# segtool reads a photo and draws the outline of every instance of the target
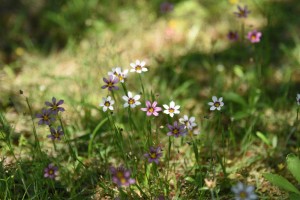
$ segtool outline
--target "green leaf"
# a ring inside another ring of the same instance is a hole
[[[230,92],[223,94],[225,100],[226,98],[226,101],[230,101],[241,104],[241,105],[246,107],[247,106],[247,102],[245,101],[243,97],[236,93],[232,92]]]
[[[278,187],[287,191],[295,193],[300,195],[300,194],[299,190],[286,179],[285,178],[281,176],[276,174],[266,173],[262,175],[269,181],[276,186],[278,186]]]
[[[298,182],[299,184],[300,182],[300,161],[298,157],[292,154],[289,154],[287,157],[287,167],[289,170],[293,175]]]
[[[299,200],[300,199],[300,195],[294,193],[290,193],[289,198],[291,200]]]
[[[257,131],[256,134],[261,140],[269,146],[270,146],[271,142],[267,139],[265,135],[259,131]]]

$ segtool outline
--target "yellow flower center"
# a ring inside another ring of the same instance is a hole
[[[143,68],[139,65],[138,64],[135,68],[136,71],[141,71],[142,69]]]
[[[255,40],[256,39],[256,35],[254,33],[251,37],[252,40]]]
[[[239,197],[242,199],[246,199],[248,196],[246,192],[243,191],[239,193]]]
[[[117,75],[120,81],[124,80],[123,79],[123,76],[119,74]]]
[[[47,172],[51,175],[54,174],[54,170],[52,169],[51,169]]]
[[[169,112],[172,113],[175,111],[173,108],[169,108]]]
[[[44,121],[48,121],[49,119],[48,115],[44,115],[43,118]]]
[[[107,101],[103,104],[107,107],[111,106],[110,105],[110,102],[108,101]]]
[[[152,107],[147,110],[152,113],[154,112],[154,109]]]
[[[156,154],[157,153],[150,153],[150,157],[153,159],[155,159],[157,157]]]
[[[58,106],[57,105],[53,105],[52,110],[57,110],[58,108]]]
[[[111,83],[110,81],[108,84],[108,87],[112,87],[113,85],[112,81]]]
[[[59,136],[60,136],[58,132],[57,131],[54,135],[55,138],[59,138]]]
[[[135,102],[136,101],[132,98],[131,97],[128,101],[129,104],[134,104]]]
[[[173,134],[177,135],[179,132],[179,130],[177,128],[173,130]]]
[[[214,102],[214,106],[217,107],[219,107],[220,106],[220,102]]]
[[[119,171],[119,173],[118,171],[116,175],[117,177],[120,181],[122,184],[126,183],[126,180],[123,173]]]

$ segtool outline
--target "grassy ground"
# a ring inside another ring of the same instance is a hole
[[[209,0],[197,1],[174,1],[174,10],[168,13],[161,13],[159,9],[160,2],[136,1],[103,4],[110,12],[104,11],[105,17],[92,17],[84,21],[88,27],[81,38],[69,37],[64,48],[42,51],[40,47],[24,46],[16,47],[13,52],[14,62],[4,62],[0,72],[1,139],[0,144],[0,199],[116,199],[163,199],[233,199],[235,195],[230,189],[239,182],[254,186],[259,199],[289,199],[289,193],[271,184],[263,175],[270,172],[282,175],[299,188],[291,173],[286,168],[285,157],[291,153],[299,155],[299,135],[297,95],[300,84],[300,39],[298,35],[300,22],[297,17],[300,7],[296,0],[282,1],[268,0],[242,1],[238,4],[223,1],[213,2]],[[37,113],[41,113],[45,101],[51,101],[52,97],[64,100],[65,112],[60,112],[53,127],[63,126],[64,135],[60,141],[47,138],[50,133],[48,125],[38,125]],[[124,84],[117,83],[121,90],[111,92],[100,87],[105,84],[101,78],[108,77],[107,73],[117,66],[127,70],[136,59],[146,60],[148,71],[141,74],[130,72]],[[198,134],[189,133],[184,137],[167,136],[168,129],[167,124],[172,124],[184,115],[195,116]],[[161,112],[158,117],[149,117],[139,108],[144,108],[146,100],[157,101],[159,106],[175,101],[180,107],[180,114],[171,117]],[[119,187],[113,182],[110,167],[122,166],[130,170],[135,183],[128,187]],[[122,96],[126,95],[125,89],[141,96],[141,105],[131,109],[124,108]],[[163,152],[158,164],[148,162],[144,155],[151,146],[160,147]],[[106,95],[112,96],[115,101],[113,112],[104,112],[99,104]],[[260,43],[250,43],[244,35],[254,29],[263,33]],[[211,111],[208,103],[212,101],[212,96],[223,97],[224,106],[218,111]],[[44,169],[51,163],[59,168],[56,180],[44,177]],[[233,14],[238,5],[247,5],[251,12],[247,18],[242,19]],[[238,41],[229,41],[226,34],[232,30],[241,33]],[[217,184],[210,187],[204,180],[212,180]]]

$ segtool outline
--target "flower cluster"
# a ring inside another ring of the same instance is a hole
[[[130,171],[126,169],[122,166],[116,168],[115,167],[111,167],[110,170],[112,176],[112,180],[116,185],[117,183],[118,187],[124,186],[128,186],[135,183],[135,179],[133,179],[129,176],[131,175]]]
[[[120,89],[115,85],[120,82],[122,83],[122,87],[125,93],[126,94],[121,97],[124,102],[122,107],[134,110],[137,107],[141,105],[141,101],[143,96],[127,90],[127,75],[129,70],[123,70],[119,67],[118,67],[109,72],[108,71],[109,79],[103,78],[103,80],[106,84],[101,89],[107,89],[110,91]],[[175,119],[166,125],[169,131],[166,131],[166,135],[176,138],[182,137],[186,135],[187,133],[198,134],[198,130],[195,116],[182,115],[184,116],[178,119]],[[140,108],[139,110],[145,112],[147,117],[153,117],[152,119],[159,117],[160,111],[171,118],[168,119],[175,118],[180,114],[180,110],[181,106],[177,104],[172,99],[169,103],[159,106],[158,100],[149,99],[145,99],[145,107]],[[129,186],[135,183],[135,180],[129,175],[131,175],[130,171],[122,166],[116,168],[112,166],[110,170],[112,177],[112,181],[120,187],[123,186]],[[159,160],[163,155],[161,147],[150,146],[149,150],[143,155],[147,159],[149,163],[153,163],[159,164]],[[112,95],[114,99],[110,96],[103,97],[102,101],[99,105],[102,109],[104,113],[108,110],[114,111],[114,105],[118,103],[114,95]],[[149,70],[144,66],[146,65],[145,61],[136,60],[135,62],[130,64],[131,68],[130,72],[134,72],[140,74]],[[221,110],[221,107],[224,106],[223,99],[222,97],[218,99],[217,97],[213,96],[213,102],[208,103],[211,107],[210,110]],[[59,130],[56,131],[52,130],[51,137],[59,138]]]
[[[60,140],[62,135],[64,135],[64,133],[61,126],[59,126],[55,129],[54,127],[53,129],[53,125],[56,120],[58,116],[59,112],[63,112],[66,110],[61,106],[64,102],[64,100],[61,100],[57,101],[55,97],[53,97],[51,102],[46,101],[45,104],[45,105],[49,107],[48,109],[43,108],[41,113],[37,114],[36,113],[36,117],[40,119],[38,123],[40,125],[45,125],[49,126],[51,135],[48,135],[48,138],[50,138],[53,140]]]
[[[262,35],[262,33],[256,30],[251,30],[253,31],[249,31],[247,35],[247,39],[252,43],[259,43],[261,39]],[[243,18],[246,19],[251,12],[252,11],[248,10],[247,6],[242,7],[238,5],[237,7],[238,11],[233,13],[239,18]],[[239,39],[239,35],[237,31],[232,31],[232,30],[228,32],[227,37],[230,41],[237,41]]]

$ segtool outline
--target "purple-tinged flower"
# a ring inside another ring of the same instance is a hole
[[[262,35],[262,33],[255,30],[254,31],[250,31],[247,36],[247,37],[250,41],[252,43],[259,43],[260,41],[260,39]]]
[[[168,2],[164,2],[160,4],[160,9],[161,13],[167,13],[173,11],[174,7],[174,5],[172,3]]]
[[[58,167],[54,166],[54,164],[50,163],[52,164],[47,165],[49,166],[45,168],[44,171],[44,177],[46,178],[55,179],[57,177],[58,173]]]
[[[119,80],[118,78],[111,75],[110,74],[109,79],[103,78],[103,80],[106,84],[107,85],[103,85],[101,88],[103,89],[108,88],[109,91],[116,90],[117,90],[120,88],[114,85],[116,84],[120,81]]]
[[[300,94],[297,94],[296,100],[298,105],[300,105]]]
[[[119,67],[115,68],[113,68],[111,72],[108,72],[108,75],[111,75],[118,78],[120,82],[124,83],[125,79],[127,78],[128,72],[130,70],[126,70],[122,71],[123,70]]]
[[[124,107],[124,108],[130,106],[131,108],[135,108],[137,106],[141,104],[138,100],[139,100],[141,96],[139,95],[132,96],[134,95],[130,92],[129,91],[127,96],[124,96],[122,97],[125,102]]]
[[[118,185],[118,187],[124,186],[128,186],[135,183],[135,179],[130,178],[130,171],[126,169],[122,166],[118,167],[119,168],[111,167],[110,169],[112,177],[112,181],[116,184]]]
[[[51,110],[42,109],[42,113],[38,114],[36,114],[37,119],[38,118],[41,118],[39,122],[38,123],[39,125],[43,125],[44,124],[49,126],[51,123],[51,122],[55,121],[55,118],[53,118]]]
[[[228,35],[227,33],[227,38],[231,41],[237,41],[238,39],[238,35],[237,31],[229,31]]]
[[[110,96],[108,96],[105,98],[106,97],[102,98],[102,102],[98,105],[102,107],[103,107],[103,111],[105,112],[108,110],[106,109],[113,110],[114,110],[113,105],[115,102]]]
[[[150,152],[149,152],[143,155],[147,158],[148,158],[148,162],[150,163],[155,162],[157,165],[159,162],[159,158],[162,156],[161,149],[160,147],[150,147]]]
[[[146,101],[146,106],[148,107],[144,108],[141,108],[142,111],[146,111],[147,112],[147,116],[152,116],[150,115],[158,116],[159,114],[158,112],[162,110],[162,108],[161,107],[157,107],[157,103],[155,100],[151,105],[151,102],[150,101]]]
[[[172,117],[175,115],[173,114],[178,114],[180,113],[179,108],[180,110],[180,106],[175,104],[174,100],[173,102],[172,100],[169,105],[165,104],[162,106],[165,108],[164,113],[167,114],[168,114]]]
[[[50,107],[49,110],[53,113],[51,114],[57,115],[59,111],[62,112],[66,110],[62,107],[59,106],[62,105],[64,102],[64,100],[60,100],[57,102],[56,103],[56,99],[54,96],[52,99],[52,103],[47,101],[46,100],[45,105]]]
[[[238,5],[237,8],[238,6],[238,12],[234,12],[234,14],[235,14],[240,18],[247,18],[247,17],[250,12],[247,8],[247,6],[243,6],[245,7],[243,8]]]
[[[145,67],[146,63],[145,61],[136,60],[136,62],[134,63],[130,63],[131,68],[133,68],[129,71],[132,72],[140,73],[148,71],[147,67],[146,66]]]
[[[248,186],[240,182],[238,182],[237,185],[233,186],[231,190],[235,193],[235,200],[256,200],[257,198],[257,196],[254,191],[254,186]]]
[[[189,130],[193,130],[197,125],[195,122],[195,117],[190,117],[190,118],[186,115],[184,115],[184,117],[179,119],[179,121],[180,123],[185,125],[185,128]]]
[[[56,140],[61,140],[61,136],[65,134],[64,133],[61,126],[58,126],[57,129],[55,129],[52,127],[50,127],[50,130],[51,134],[46,137],[53,139],[52,140],[58,139]]]
[[[172,136],[172,135],[177,138],[178,137],[181,135],[182,136],[184,136],[187,132],[185,128],[185,125],[179,125],[177,121],[176,120],[173,124],[173,126],[168,124],[167,127],[168,125],[169,132],[167,134],[168,136]]]
[[[214,109],[221,110],[221,107],[225,105],[224,104],[222,101],[223,101],[223,97],[220,97],[219,99],[215,96],[212,97],[213,102],[209,102],[208,105],[212,106],[210,108],[210,110],[216,110]]]

